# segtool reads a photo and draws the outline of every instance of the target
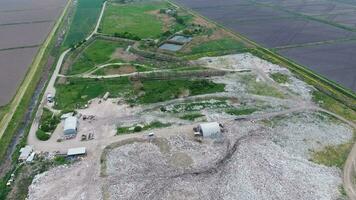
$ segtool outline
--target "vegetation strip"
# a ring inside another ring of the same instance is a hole
[[[0,24],[0,26],[7,26],[14,25],[29,24],[34,24],[39,23],[52,22],[52,20],[43,20],[39,21],[34,21],[24,22],[12,23],[8,23]]]
[[[20,49],[31,48],[35,48],[41,46],[39,44],[37,45],[32,45],[26,46],[16,47],[8,48],[0,49],[0,51],[6,51]]]

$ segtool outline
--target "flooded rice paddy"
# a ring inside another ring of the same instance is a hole
[[[219,1],[213,0],[175,0],[180,4],[192,9],[205,16],[231,29],[268,48],[275,49],[280,53],[293,60],[308,67],[312,70],[356,92],[356,63],[354,57],[356,50],[356,1],[339,1],[319,0],[314,1],[298,0],[223,0]]]
[[[37,52],[39,47],[43,42],[48,34],[51,30],[55,22],[63,10],[67,0],[0,0],[0,106],[7,104],[11,100],[24,77],[33,59]]]

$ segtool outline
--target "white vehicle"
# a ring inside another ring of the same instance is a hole
[[[50,104],[51,103],[54,101],[54,96],[50,93],[48,93],[47,96],[47,100]]]

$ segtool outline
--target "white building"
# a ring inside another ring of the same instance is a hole
[[[27,159],[31,154],[33,150],[34,149],[30,146],[28,145],[20,149],[20,153],[19,160],[23,161],[27,160]]]
[[[205,137],[210,137],[212,138],[220,136],[221,132],[221,128],[219,124],[220,123],[214,122],[211,122],[207,123],[199,124],[198,129],[202,136]]]
[[[67,135],[72,135],[77,133],[77,131],[78,121],[76,117],[70,116],[71,117],[67,117],[64,122],[64,134]]]
[[[80,147],[78,148],[74,148],[68,149],[67,154],[67,156],[74,156],[85,155],[86,153],[86,148],[84,147]]]
[[[36,153],[34,152],[33,151],[29,157],[28,155],[28,159],[27,157],[26,162],[32,162],[34,160],[35,156]]]

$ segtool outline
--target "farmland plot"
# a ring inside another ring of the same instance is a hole
[[[347,0],[333,1],[319,0],[315,1],[293,0],[273,0],[247,1],[240,0],[236,1],[202,1],[176,0],[179,3],[193,9],[199,13],[233,30],[266,47],[271,48],[284,49],[279,51],[282,54],[295,61],[308,67],[326,77],[356,92],[354,75],[355,63],[352,59],[355,51],[354,42],[339,43],[354,39],[356,35],[355,31],[356,7],[352,2]],[[287,50],[291,47],[299,47],[296,49]],[[322,45],[317,47],[311,47],[314,45]]]

